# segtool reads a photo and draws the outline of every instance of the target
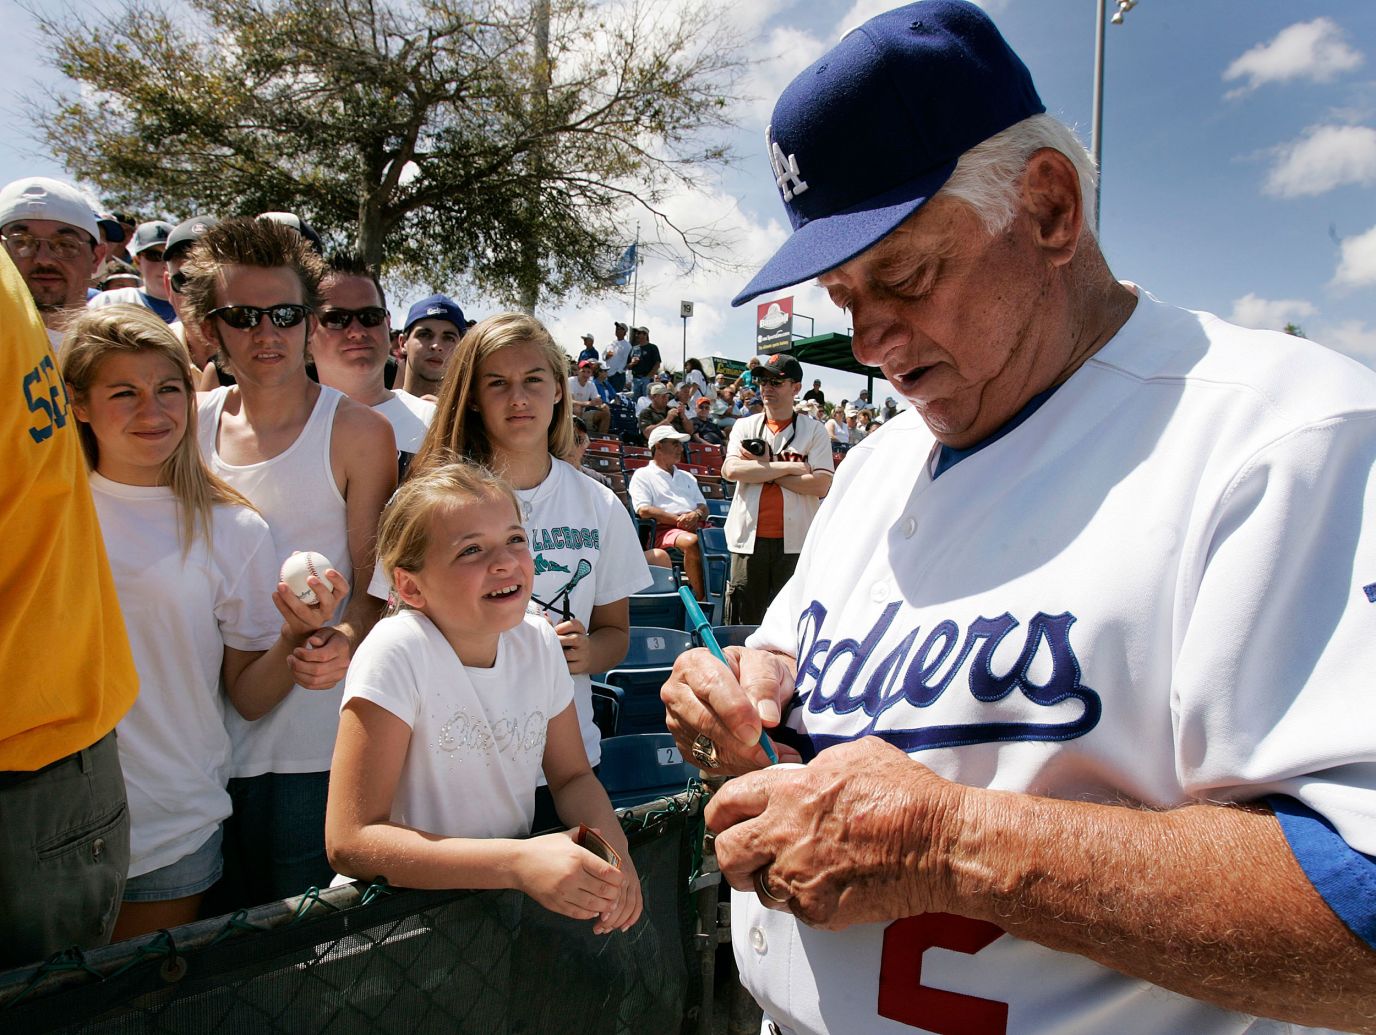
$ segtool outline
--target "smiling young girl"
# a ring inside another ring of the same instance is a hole
[[[574,453],[574,432],[566,387],[568,357],[539,322],[525,314],[509,313],[490,317],[473,327],[451,357],[431,427],[411,466],[413,477],[461,457],[493,469],[515,488],[534,561],[533,598],[554,623],[574,685],[574,698],[586,753],[595,770],[600,760],[600,733],[593,719],[590,674],[616,667],[628,648],[629,596],[652,582],[629,513],[609,488],[593,482],[563,460]],[[535,830],[545,829],[556,821],[548,794],[540,793]],[[385,581],[375,580],[374,595],[387,596]]]
[[[265,522],[242,496],[208,472],[196,445],[194,376],[186,348],[156,315],[139,306],[113,305],[82,313],[68,328],[62,352],[63,371],[91,474],[92,489],[140,681],[139,697],[116,729],[131,818],[131,865],[114,937],[118,939],[194,920],[202,893],[221,875],[220,825],[231,811],[225,782],[231,747],[223,719],[220,683],[236,709],[255,712],[289,692],[295,680],[286,658],[322,624],[348,587],[336,572],[329,583],[311,580],[321,602],[310,608],[280,587],[273,597],[249,588],[276,585],[280,560]]]
[[[549,909],[577,919],[597,919],[597,933],[631,927],[641,912],[640,890],[624,837],[605,792],[588,766],[572,701],[573,685],[557,634],[541,616],[526,614],[535,568],[516,496],[496,475],[475,465],[455,462],[413,475],[388,505],[379,528],[378,558],[405,609],[379,622],[358,649],[347,676],[327,807],[326,838],[331,862],[341,874],[416,888],[516,888]],[[622,857],[620,869],[578,845],[568,831],[527,839],[533,821],[536,780],[544,772],[561,819],[568,825],[585,824],[599,831]]]

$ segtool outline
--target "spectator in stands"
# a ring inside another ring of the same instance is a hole
[[[609,489],[614,490],[613,481],[601,472],[587,467],[583,463],[590,439],[588,428],[584,421],[578,417],[572,417],[574,431],[572,452],[567,456],[563,458],[568,464]]]
[[[610,421],[610,410],[593,381],[593,376],[597,367],[596,359],[586,359],[579,360],[576,374],[566,379],[573,416],[582,418],[592,432],[600,434],[607,431]]]
[[[350,251],[333,254],[320,288],[320,304],[316,316],[318,327],[311,346],[320,384],[337,389],[356,402],[371,407],[387,419],[392,428],[398,454],[398,478],[403,477],[412,457],[419,449],[436,411],[434,404],[404,392],[391,391],[386,385],[390,324],[384,291],[375,268]]]
[[[714,423],[725,433],[729,433],[737,418],[736,410],[735,391],[729,386],[718,389],[717,398],[713,401],[710,412]]]
[[[660,372],[661,356],[657,346],[649,341],[649,329],[643,325],[634,329],[631,349],[628,360],[628,369],[632,379],[632,386],[633,395],[638,398],[646,394],[651,379]]]
[[[89,300],[88,305],[92,308],[110,304],[129,304],[140,305],[154,312],[166,323],[171,324],[179,318],[168,296],[168,283],[165,274],[165,246],[174,227],[168,222],[156,220],[140,224],[136,229],[129,251],[142,279],[142,287],[127,287],[101,292]]]
[[[222,875],[221,824],[232,812],[226,784],[232,749],[223,718],[221,690],[241,713],[258,714],[292,690],[289,655],[319,629],[348,588],[337,572],[332,582],[312,581],[318,603],[308,605],[276,583],[280,560],[267,524],[242,495],[209,473],[197,449],[192,369],[184,346],[154,312],[127,304],[100,307],[74,318],[65,337],[62,366],[88,465],[96,506],[139,676],[139,697],[117,726],[119,754],[127,788],[131,844],[129,874],[114,935],[116,941],[195,920],[203,893]]]
[[[575,684],[574,697],[589,763],[599,765],[601,734],[593,718],[590,674],[612,668],[623,659],[629,644],[629,596],[651,584],[636,530],[627,509],[613,492],[584,477],[563,459],[573,453],[573,434],[566,382],[567,355],[538,320],[509,312],[480,321],[455,354],[433,425],[413,464],[413,478],[460,457],[493,468],[515,488],[535,561],[534,598],[552,619]],[[537,799],[537,831],[558,822],[547,790]],[[386,581],[377,578],[371,592],[386,597]]]
[[[872,413],[875,408],[870,400],[870,395],[868,390],[861,390],[857,399],[852,406],[857,415],[862,412],[868,411]]]
[[[900,411],[892,397],[887,397],[881,415],[881,421],[886,422],[897,416]]]
[[[856,411],[853,421],[848,414],[848,422],[850,429],[851,446],[857,444],[871,433],[872,419],[870,410],[863,409]]]
[[[415,303],[410,309],[403,332],[403,347],[406,359],[402,391],[434,403],[440,391],[449,359],[466,332],[468,325],[461,308],[447,295],[435,294]]]
[[[754,380],[763,395],[764,413],[738,421],[733,428],[721,476],[738,484],[724,527],[731,561],[725,604],[726,623],[759,625],[770,602],[793,574],[809,527],[832,483],[833,463],[830,440],[825,429],[810,416],[794,413],[793,403],[801,386],[802,368],[792,356],[778,355],[756,368]]]
[[[733,387],[737,390],[738,394],[743,394],[743,390],[754,390],[754,372],[761,364],[760,356],[752,356],[749,360],[746,368],[733,383]]]
[[[624,832],[584,752],[573,687],[559,638],[541,617],[529,614],[534,568],[519,501],[508,485],[476,464],[452,463],[412,477],[389,505],[379,531],[379,554],[405,609],[381,622],[362,648],[347,681],[327,816],[330,858],[342,874],[414,888],[515,888],[549,909],[578,920],[595,920],[594,933],[627,930],[643,909],[639,883]],[[594,828],[620,856],[620,867],[597,857],[564,831],[533,838],[535,790],[543,774],[563,825]],[[482,322],[469,337],[482,336]]]
[[[0,234],[9,255],[30,292],[55,350],[59,346],[67,320],[86,305],[88,285],[104,258],[97,218],[88,199],[69,184],[43,177],[26,177],[7,184],[0,192]]]
[[[9,255],[23,250],[28,268],[61,267],[37,282],[49,298],[66,299],[57,280],[88,267],[95,240],[94,215],[88,227],[68,221],[82,218],[83,203],[47,207],[42,227],[14,215],[9,188],[0,193],[8,254],[0,254],[0,380],[12,387],[3,406],[5,461],[0,467],[0,494],[7,503],[0,512],[0,597],[6,602],[0,658],[6,694],[0,717],[0,968],[41,961],[64,948],[101,946],[111,938],[129,862],[129,823],[114,727],[137,698],[138,681],[85,470],[77,431],[34,297]],[[69,257],[49,249],[50,241],[65,241],[70,225],[76,249]],[[8,240],[11,234],[37,237],[43,245]],[[18,389],[34,385],[28,404]]]
[[[396,483],[396,446],[390,426],[381,414],[307,378],[305,363],[324,264],[300,233],[271,220],[238,218],[221,221],[194,244],[181,270],[186,315],[229,357],[238,383],[201,396],[198,418],[199,444],[212,472],[242,493],[267,520],[280,555],[307,549],[324,554],[346,581],[365,587],[371,574],[378,515]],[[288,659],[299,685],[253,722],[233,712],[225,716],[234,747],[230,790],[235,812],[225,831],[225,886],[220,907],[236,908],[298,893],[331,880],[324,848],[323,813],[344,672],[355,648],[378,617],[380,607],[363,592],[352,592],[329,624]]]
[[[170,327],[187,345],[193,366],[197,367],[200,374],[197,384],[199,390],[208,391],[222,384],[233,384],[233,374],[216,363],[223,360],[213,342],[206,338],[198,325],[186,323],[181,291],[184,280],[181,269],[192,246],[209,229],[218,223],[216,216],[192,216],[176,226],[168,237],[164,247],[164,273],[167,296],[177,315]]]
[[[581,350],[576,357],[576,361],[580,363],[586,360],[595,362],[600,358],[599,353],[594,343],[594,335],[590,332],[586,332],[581,336],[582,346]]]
[[[712,420],[712,399],[701,397],[696,400],[692,425],[692,441],[720,447],[725,444],[725,438],[720,427]]]
[[[678,433],[667,421],[648,434],[651,463],[633,473],[629,486],[634,511],[638,517],[655,520],[655,527],[651,547],[663,550],[677,548],[683,553],[685,574],[696,597],[705,601],[705,587],[699,541],[696,531],[708,517],[708,506],[692,473],[675,466],[683,456],[683,443],[689,440],[689,435]]]
[[[649,403],[640,413],[638,419],[641,434],[648,439],[653,431],[661,427],[669,427],[685,437],[691,437],[691,428],[682,406],[675,400],[671,401],[670,389],[665,384],[655,383],[649,387]]]
[[[832,442],[847,447],[851,444],[850,427],[846,412],[846,407],[843,403],[835,406],[825,424],[825,428]]]
[[[815,402],[819,407],[825,405],[825,396],[822,387],[822,383],[820,379],[814,379],[812,386],[803,396],[804,401]]]
[[[683,377],[683,382],[688,384],[693,388],[691,398],[702,397],[713,398],[714,390],[709,386],[701,360],[695,357],[691,357],[686,360]]]
[[[608,374],[608,380],[614,390],[619,393],[627,387],[624,374],[630,357],[632,346],[626,337],[628,329],[626,324],[618,321],[614,325],[614,340],[604,352],[605,367]]]
[[[607,369],[605,365],[598,363],[594,369],[593,380],[594,386],[597,390],[600,398],[608,407],[609,415],[611,405],[616,401],[617,393],[609,382]]]
[[[124,260],[107,257],[101,265],[96,277],[96,287],[99,293],[129,287],[139,287],[142,283],[142,279],[137,269],[132,265]]]

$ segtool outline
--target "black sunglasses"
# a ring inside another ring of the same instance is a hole
[[[170,275],[169,280],[170,286],[173,292],[179,294],[183,293],[188,277],[184,272],[179,271]]]
[[[367,328],[374,328],[382,324],[388,317],[387,309],[377,306],[370,306],[358,309],[330,308],[321,310],[318,314],[318,321],[324,327],[335,330],[346,330],[356,318],[361,326]]]
[[[206,316],[218,318],[231,327],[240,330],[249,330],[257,327],[265,314],[276,328],[289,328],[300,324],[312,312],[308,306],[297,304],[282,303],[267,307],[240,305],[219,307],[209,312]]]

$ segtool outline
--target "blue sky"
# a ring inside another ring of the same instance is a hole
[[[1112,269],[1168,301],[1253,325],[1278,328],[1293,320],[1312,338],[1376,366],[1376,4],[1263,0],[1141,0],[1120,25],[1107,27],[1101,238]],[[879,0],[760,0],[729,5],[757,60],[744,89],[754,97],[736,107],[738,165],[724,172],[704,172],[697,186],[668,205],[675,218],[713,220],[733,239],[725,257],[750,269],[760,264],[786,236],[786,224],[762,143],[773,101],[784,84],[854,25],[891,5]],[[985,0],[984,5],[1029,66],[1048,111],[1090,136],[1095,0]],[[636,314],[675,365],[683,347],[679,300],[694,300],[697,314],[688,323],[688,355],[747,357],[753,340],[754,307],[730,310],[729,299],[749,275],[736,270],[700,269],[685,277],[669,255],[651,256],[642,268]],[[63,174],[27,135],[16,96],[57,80],[41,63],[31,20],[12,0],[0,0],[6,34],[24,44],[10,49],[0,93],[0,183],[26,173]],[[626,295],[590,299],[539,314],[574,352],[587,328],[604,344],[613,319],[629,317],[631,299]],[[818,332],[847,329],[844,318],[813,285],[793,290],[796,311],[814,316]],[[829,397],[856,394],[859,379],[808,370],[823,378]],[[477,317],[494,311],[494,306],[455,287],[454,294]],[[640,217],[642,237],[655,237],[652,219]]]

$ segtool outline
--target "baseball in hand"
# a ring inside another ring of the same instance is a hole
[[[308,577],[314,576],[322,580],[326,580],[326,571],[332,567],[331,562],[322,554],[312,551],[292,553],[283,563],[279,576],[280,581],[285,583],[295,596],[306,604],[311,605],[318,603],[318,596],[307,582]]]

